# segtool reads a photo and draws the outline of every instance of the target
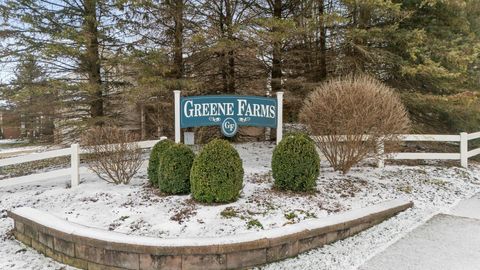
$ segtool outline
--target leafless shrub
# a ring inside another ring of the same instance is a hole
[[[142,163],[142,152],[137,143],[135,144],[136,136],[116,127],[97,127],[88,130],[82,139],[83,143],[89,154],[87,158],[89,167],[93,171],[102,179],[110,183],[121,184],[128,184],[133,177],[138,171]]]
[[[325,83],[311,93],[305,102],[300,114],[300,120],[307,125],[315,140],[317,145],[334,169],[347,173],[351,167],[366,157],[374,157],[379,158],[383,153],[376,151],[377,146],[387,141],[392,142],[398,141],[398,135],[408,131],[410,124],[407,112],[400,99],[394,91],[380,82],[366,75],[355,77],[351,76],[335,79]]]

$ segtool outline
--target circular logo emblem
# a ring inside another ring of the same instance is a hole
[[[227,118],[222,122],[221,129],[223,134],[227,137],[233,137],[236,133],[238,129],[238,126],[236,121],[232,118]]]

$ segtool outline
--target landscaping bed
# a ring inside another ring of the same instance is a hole
[[[6,217],[6,210],[27,206],[45,211],[70,221],[85,225],[129,234],[164,238],[224,236],[276,228],[353,209],[357,209],[395,198],[405,198],[414,201],[413,208],[388,221],[359,235],[311,252],[293,259],[267,266],[271,269],[291,269],[293,265],[304,265],[304,269],[313,269],[314,263],[324,265],[326,269],[347,269],[356,267],[387,244],[438,211],[444,211],[459,201],[480,191],[480,167],[473,163],[469,170],[457,167],[444,167],[433,164],[420,166],[391,166],[381,169],[373,167],[374,162],[364,162],[346,175],[333,171],[323,159],[321,163],[321,171],[314,191],[308,193],[280,192],[274,188],[271,173],[271,159],[274,145],[269,143],[248,143],[235,145],[242,159],[245,172],[244,184],[240,198],[236,202],[227,204],[203,204],[193,201],[190,195],[166,196],[150,186],[147,179],[145,165],[129,185],[112,185],[101,180],[93,174],[81,175],[82,182],[77,188],[67,189],[67,179],[54,179],[22,186],[14,186],[0,189],[0,246],[0,268],[32,269],[58,269],[60,265],[30,250],[25,249],[9,235],[13,222]]]

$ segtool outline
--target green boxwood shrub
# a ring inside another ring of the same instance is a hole
[[[208,203],[218,202],[221,203],[235,201],[238,197],[242,188],[244,171],[240,157],[237,151],[225,140],[216,139],[208,143],[197,156],[194,161],[191,172],[191,189],[193,198],[198,201]]]
[[[161,191],[168,194],[185,194],[190,193],[190,173],[195,156],[192,150],[187,146],[183,144],[175,144],[166,149],[160,157],[158,172],[158,185]]]
[[[152,149],[150,156],[149,161],[147,172],[148,178],[151,184],[155,186],[157,186],[158,182],[158,171],[160,159],[160,156],[163,155],[164,151],[170,147],[171,146],[175,144],[172,140],[166,139],[164,140],[159,141],[161,142],[156,143]]]
[[[285,136],[279,144],[275,148],[273,152],[272,163],[272,173],[274,180],[274,186],[282,190],[301,191],[309,191],[314,189],[319,174],[320,164],[320,158],[316,150],[314,142],[307,135],[299,133],[293,133]]]

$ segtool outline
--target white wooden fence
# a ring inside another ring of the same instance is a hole
[[[427,142],[450,142],[459,143],[459,152],[451,153],[430,153],[408,152],[401,152],[384,154],[384,143],[383,141],[377,145],[377,152],[381,155],[376,165],[379,167],[384,167],[384,161],[387,160],[460,160],[461,167],[468,168],[468,159],[472,157],[480,154],[480,148],[468,151],[468,141],[480,138],[480,132],[470,134],[466,133],[461,133],[458,135],[447,135],[425,134],[415,134],[401,135],[399,139],[406,142],[412,141]],[[324,137],[316,137],[322,141],[327,141],[330,139],[326,136]],[[348,140],[348,136],[341,136],[337,139],[344,140]],[[369,139],[369,135],[364,135],[361,139],[365,141]]]
[[[0,187],[3,187],[12,185],[28,183],[34,181],[38,181],[63,176],[71,175],[71,187],[78,186],[80,177],[80,154],[88,154],[87,149],[83,149],[77,144],[72,144],[70,148],[66,148],[36,153],[8,158],[0,159],[0,167],[47,159],[61,157],[70,156],[70,168],[60,169],[42,173],[36,174],[34,180],[33,180],[31,175],[22,176],[8,179],[0,180]],[[136,142],[140,148],[144,149],[153,147],[159,140],[151,140],[147,141]],[[165,137],[160,138],[164,139]]]
[[[401,136],[401,141],[419,141],[442,142],[458,142],[460,146],[458,153],[424,153],[412,152],[390,153],[378,161],[378,167],[384,167],[384,159],[403,160],[460,160],[461,166],[467,168],[468,166],[468,159],[472,157],[480,154],[480,148],[468,151],[468,141],[476,139],[480,139],[480,132],[470,134],[466,133],[461,133],[457,135],[405,135]],[[71,168],[60,169],[35,175],[34,181],[44,180],[61,176],[66,176],[71,175],[71,186],[74,187],[79,184],[80,166],[80,154],[84,154],[88,153],[86,149],[82,149],[78,144],[72,144],[71,147],[67,148],[42,152],[2,159],[0,159],[0,167],[53,158],[57,157],[70,156]],[[25,176],[0,180],[0,187],[28,183],[33,181],[30,175]],[[140,148],[144,149],[153,147],[159,140],[151,140],[147,141],[136,142]],[[379,145],[378,152],[383,153],[384,145]]]
[[[459,152],[453,153],[424,153],[412,152],[390,153],[378,161],[378,167],[384,167],[384,159],[403,160],[460,160],[461,167],[468,168],[468,159],[472,157],[480,154],[480,148],[469,151],[468,146],[469,140],[480,139],[480,132],[468,134],[463,132],[458,135],[405,135],[401,136],[401,141],[418,141],[441,142],[459,142]],[[383,153],[384,145],[379,145],[379,151]]]

